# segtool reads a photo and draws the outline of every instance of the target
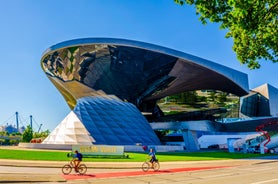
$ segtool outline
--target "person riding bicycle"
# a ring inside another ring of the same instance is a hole
[[[149,157],[151,157],[150,161],[152,164],[152,166],[154,162],[158,161],[156,157],[155,152],[152,148],[150,148],[149,153],[149,155],[148,153]]]
[[[82,160],[83,155],[76,150],[75,151],[75,155],[73,156],[73,160],[75,168],[76,173],[78,170],[78,166],[79,168],[80,163]]]

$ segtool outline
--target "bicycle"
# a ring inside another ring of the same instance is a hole
[[[75,169],[75,165],[72,159],[68,164],[65,164],[62,168],[62,170],[63,174],[67,175],[71,173],[72,169]],[[87,171],[87,166],[84,164],[80,164],[77,169],[77,172],[82,175],[86,173]]]
[[[146,161],[142,164],[142,169],[145,173],[146,172],[151,168],[155,171],[158,171],[160,169],[160,165],[158,161],[159,160],[157,160],[152,163],[148,160]]]

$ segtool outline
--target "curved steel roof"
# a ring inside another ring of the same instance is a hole
[[[83,38],[63,42],[52,46],[44,52],[41,61],[41,66],[53,83],[62,94],[71,108],[73,108],[77,99],[85,96],[112,95],[117,98],[131,102],[137,105],[147,102],[156,100],[164,97],[182,92],[203,89],[209,89],[218,90],[234,94],[238,96],[246,95],[249,90],[247,75],[243,73],[216,63],[185,53],[160,46],[142,42],[123,39],[107,38]]]

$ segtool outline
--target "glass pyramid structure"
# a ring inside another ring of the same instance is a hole
[[[51,133],[42,143],[43,144],[60,144],[79,145],[77,144],[86,145],[91,145],[94,141],[90,134],[86,129],[85,127],[73,111],[71,111],[64,119]]]
[[[159,145],[160,142],[153,130],[148,122],[138,109],[132,103],[126,102],[120,100],[115,98],[110,98],[104,97],[98,96],[100,97],[86,97],[78,99],[77,104],[73,110],[82,122],[91,135],[94,139],[96,144],[123,145],[134,145],[134,143],[145,145]]]

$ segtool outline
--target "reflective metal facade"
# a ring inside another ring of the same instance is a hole
[[[123,100],[126,100],[139,106],[144,101],[154,101],[163,97],[182,92],[187,91],[203,89],[213,89],[231,93],[240,96],[247,94],[248,90],[248,82],[247,75],[216,63],[177,51],[145,43],[120,39],[93,38],[89,39],[81,39],[64,42],[50,47],[44,54],[41,61],[41,65],[44,71],[50,76],[59,79],[64,82],[77,81],[95,91],[99,90],[107,94],[112,94]],[[67,95],[82,95],[82,91],[71,91],[65,92],[71,94],[62,94]],[[71,107],[73,108],[72,103],[68,102]]]
[[[186,91],[205,89],[212,89],[232,93],[239,96],[246,95],[248,91],[248,84],[247,75],[234,70],[201,58],[163,47],[146,43],[122,39],[100,38],[88,38],[82,39],[72,40],[60,43],[49,48],[43,55],[41,61],[42,68],[46,73],[49,78],[61,93],[72,110],[79,104],[78,100],[87,97],[94,97],[98,96],[109,98],[112,94],[114,99],[121,101],[126,101],[135,105],[140,111],[148,112],[159,117],[159,109],[157,109],[156,101],[164,97]],[[82,119],[82,110],[79,110],[79,118]],[[93,122],[89,121],[84,124],[87,126]],[[92,136],[96,139],[93,132],[90,132]],[[110,142],[103,142],[109,145]]]

